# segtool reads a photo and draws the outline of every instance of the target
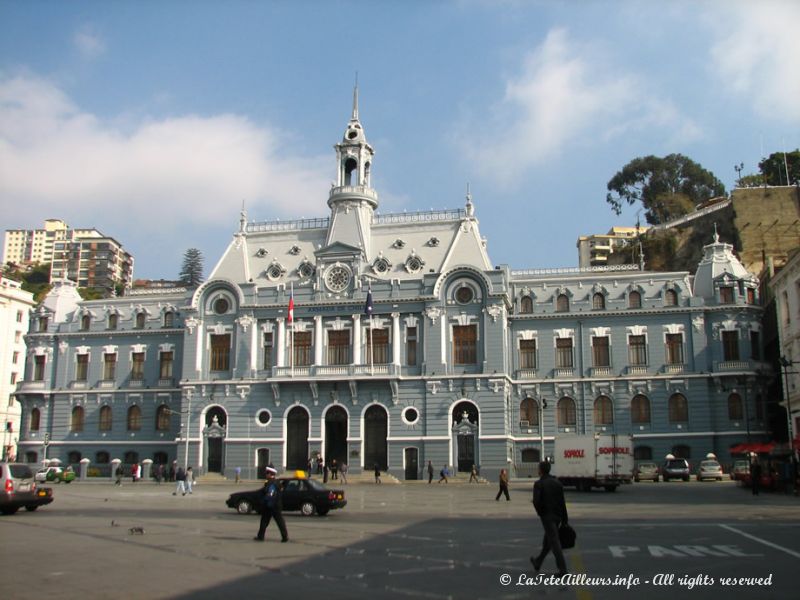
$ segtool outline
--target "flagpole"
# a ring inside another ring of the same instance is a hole
[[[374,376],[374,355],[373,322],[373,316],[370,312],[370,374]]]

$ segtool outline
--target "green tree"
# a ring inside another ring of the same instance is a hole
[[[190,248],[184,254],[183,262],[179,277],[184,284],[190,287],[197,287],[203,280],[203,268],[204,258],[200,250],[195,248]]]
[[[645,211],[646,221],[651,224],[663,223],[690,212],[694,206],[711,198],[725,194],[725,187],[712,173],[690,159],[680,154],[671,154],[663,158],[652,155],[636,158],[624,166],[607,184],[608,193],[606,199],[616,214],[620,214],[625,203],[632,205],[640,201]]]
[[[772,153],[768,158],[762,160],[759,164],[760,171],[765,180],[767,185],[777,186],[796,185],[800,180],[800,150],[796,149],[795,151],[785,153],[781,152]],[[788,182],[787,179],[787,166],[788,168]]]

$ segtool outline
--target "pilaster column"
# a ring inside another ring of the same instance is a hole
[[[400,313],[398,312],[391,313],[392,321],[392,363],[399,366],[401,363],[401,344]]]
[[[362,353],[361,330],[361,314],[352,315],[353,323],[353,364],[363,364]]]
[[[323,328],[323,319],[321,315],[315,315],[314,318],[315,322],[314,345],[314,363],[317,367],[323,364],[324,333]]]
[[[276,320],[278,326],[277,337],[277,366],[280,367],[286,366],[286,360],[285,353],[286,342],[285,319],[279,316]]]
[[[250,369],[253,375],[258,368],[258,366],[259,335],[262,333],[255,319],[251,326],[251,337],[250,360]]]

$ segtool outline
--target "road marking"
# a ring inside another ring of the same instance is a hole
[[[776,544],[739,530],[731,526],[723,524],[719,524],[720,527],[728,530],[758,542],[762,544],[782,551],[790,555],[800,559],[800,553]]]

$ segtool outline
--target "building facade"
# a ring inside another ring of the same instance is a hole
[[[31,311],[35,304],[31,293],[21,289],[21,283],[0,276],[0,412],[3,435],[2,456],[4,460],[16,457],[16,444],[19,434],[20,417],[21,409],[13,394],[19,382],[23,381],[26,357],[26,347],[25,336],[28,332]]]
[[[17,394],[24,407],[21,450],[30,462],[42,460],[45,433],[49,436],[48,454],[65,460],[187,462],[200,471],[259,475],[270,462],[280,468],[303,468],[313,454],[348,463],[353,471],[378,466],[405,480],[419,477],[427,461],[467,471],[475,463],[488,478],[509,467],[514,475],[531,475],[539,457],[552,455],[553,440],[561,433],[633,435],[637,458],[659,459],[669,452],[697,460],[712,452],[727,460],[730,446],[763,438],[765,364],[760,361],[758,280],[743,269],[728,244],[713,240],[695,274],[642,272],[634,269],[513,270],[490,262],[470,195],[462,209],[378,215],[379,197],[371,182],[374,152],[365,135],[355,98],[352,116],[335,151],[336,179],[327,196],[328,217],[293,221],[249,222],[243,212],[233,239],[206,282],[196,289],[145,290],[106,300],[78,301],[64,281],[52,293],[61,300],[59,317],[51,299],[32,313],[33,332],[28,337],[29,368]]]
[[[635,227],[614,226],[605,234],[597,234],[586,236],[580,236],[577,243],[579,258],[579,267],[583,268],[595,266],[604,266],[609,264],[610,256],[614,254],[627,253],[624,259],[620,259],[619,263],[634,264],[639,264],[641,251],[638,247],[638,238],[648,230],[649,226]]]
[[[789,420],[789,439],[794,441],[795,450],[800,450],[800,249],[789,255],[789,259],[783,267],[769,282],[775,297],[779,337],[780,354],[783,372],[783,395],[782,404],[787,411],[791,410]]]
[[[50,282],[64,278],[77,282],[79,287],[100,288],[110,290],[116,287],[126,288],[132,284],[134,259],[115,239],[107,236],[95,229],[72,229],[63,221],[56,219],[47,219],[43,229],[29,230],[6,230],[4,244],[4,264],[11,263],[19,265],[44,264],[51,265]]]

